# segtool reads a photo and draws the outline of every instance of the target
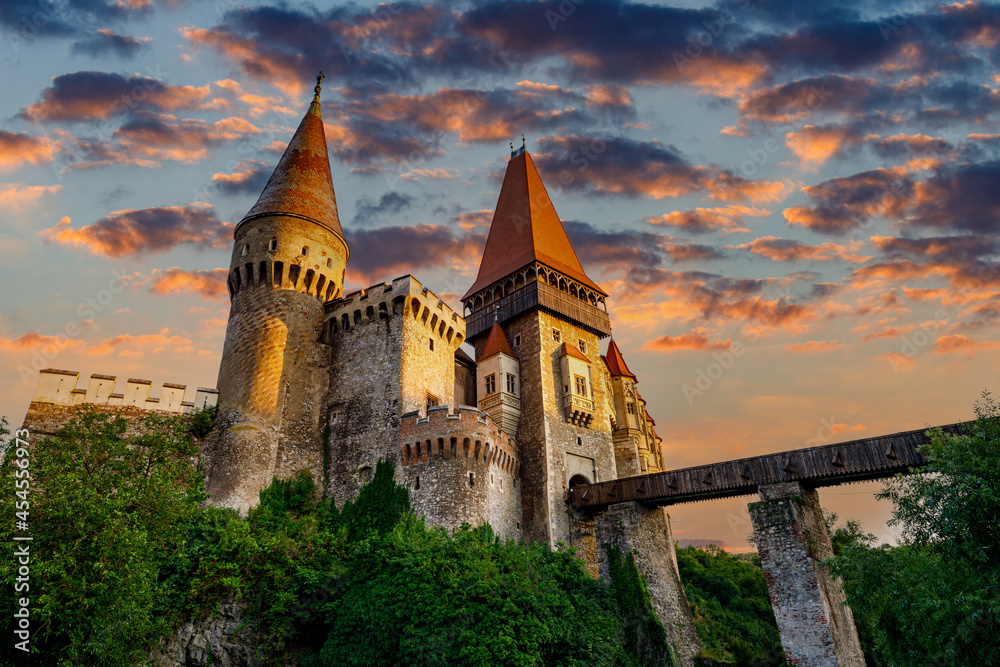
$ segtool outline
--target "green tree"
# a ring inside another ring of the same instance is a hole
[[[782,648],[759,556],[755,554],[733,555],[713,545],[703,548],[689,547],[677,549],[678,566],[685,591],[703,647],[703,656],[720,662],[741,665],[784,664]]]
[[[204,496],[197,468],[197,451],[179,419],[166,419],[152,414],[131,431],[127,420],[85,408],[52,438],[30,442],[29,530],[32,536],[30,581],[32,656],[38,664],[53,665],[87,664],[134,665],[143,657],[152,641],[168,627],[169,619],[156,609],[161,590],[158,576],[160,565],[183,549],[185,537]],[[0,541],[12,545],[15,492],[14,457],[8,456],[0,466],[3,489],[0,493]],[[12,560],[4,559],[0,572],[3,588],[12,591],[16,571]],[[12,595],[0,602],[5,618],[11,619]],[[2,643],[0,658],[13,656],[10,641]]]
[[[871,540],[859,536],[845,541],[840,554],[828,562],[833,572],[842,577],[869,665],[888,667],[926,665],[955,666],[1000,664],[1000,649],[994,639],[1000,632],[1000,437],[1000,409],[986,391],[976,406],[977,417],[965,435],[948,435],[936,429],[930,431],[931,442],[921,448],[927,464],[924,469],[889,480],[878,497],[894,503],[892,523],[902,529],[901,545],[870,547]]]

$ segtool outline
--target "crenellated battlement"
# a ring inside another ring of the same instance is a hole
[[[409,274],[393,280],[391,284],[383,282],[364,289],[354,291],[341,298],[325,303],[325,317],[324,338],[328,341],[333,337],[354,328],[399,315],[406,315],[425,326],[430,332],[456,349],[465,341],[465,320],[441,299]]]
[[[219,392],[215,389],[197,387],[193,401],[185,401],[186,385],[163,383],[159,397],[151,397],[152,382],[144,379],[128,378],[121,393],[115,393],[117,376],[92,374],[85,388],[78,388],[79,372],[54,369],[43,369],[40,374],[32,402],[70,406],[84,404],[137,407],[141,409],[183,414],[216,405]]]
[[[514,478],[519,477],[520,465],[516,442],[501,431],[487,414],[469,406],[461,406],[456,413],[450,413],[447,406],[436,406],[428,409],[423,418],[418,411],[402,414],[400,428],[400,459],[403,466],[416,466],[438,460],[462,460],[494,466],[504,473]]]
[[[400,451],[397,478],[409,488],[412,508],[432,525],[453,529],[465,523],[474,526],[489,523],[499,535],[516,539],[521,538],[521,465],[516,442],[499,429],[487,414],[469,406],[462,406],[453,414],[445,406],[433,406],[424,413],[417,411],[403,414],[400,420]]]

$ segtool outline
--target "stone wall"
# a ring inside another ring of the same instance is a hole
[[[115,375],[92,374],[85,387],[78,387],[79,372],[54,369],[41,370],[34,394],[25,416],[22,428],[28,429],[32,436],[51,436],[76,415],[80,407],[85,404],[112,415],[125,417],[130,423],[137,424],[149,413],[154,412],[164,416],[184,414],[216,404],[218,393],[215,389],[198,388],[190,401],[185,400],[186,386],[164,382],[158,396],[151,396],[152,381],[133,378],[128,378],[119,394],[114,391],[118,383]]]
[[[216,504],[244,511],[258,501],[258,492],[269,484],[273,476],[286,477],[301,469],[309,469],[318,477],[324,468],[320,426],[328,380],[329,350],[321,341],[325,300],[341,296],[348,251],[343,239],[328,228],[293,216],[269,215],[247,221],[237,226],[227,285],[232,299],[219,375],[219,405],[215,433],[202,444],[207,489]]]
[[[398,472],[401,480],[409,489],[414,512],[425,516],[428,524],[453,530],[465,522],[475,527],[488,522],[499,536],[515,539],[521,538],[520,467],[516,443],[504,434],[488,416],[474,408],[464,407],[451,414],[446,405],[429,409],[423,418],[418,412],[402,415]]]
[[[694,664],[694,657],[702,647],[680,579],[669,516],[664,508],[645,508],[640,503],[630,502],[612,506],[595,518],[597,553],[601,578],[610,584],[611,580],[606,546],[618,546],[622,557],[631,554],[639,572],[645,579],[653,606],[666,632],[667,639],[675,649],[681,665],[686,667]]]
[[[326,304],[324,337],[331,349],[325,419],[330,425],[327,489],[339,505],[356,496],[361,486],[372,478],[377,461],[386,459],[398,462],[399,432],[399,415],[413,411],[426,411],[429,394],[446,407],[453,403],[455,387],[455,351],[464,339],[464,320],[411,276],[403,276],[390,284],[382,283]]]
[[[597,336],[544,311],[537,310],[522,315],[504,325],[505,334],[520,362],[521,414],[517,437],[522,465],[524,539],[554,545],[558,542],[571,543],[571,521],[565,495],[571,471],[587,470],[589,482],[609,480],[617,477],[604,382],[600,381],[601,363]],[[562,404],[564,381],[561,375],[559,349],[564,341],[577,346],[582,339],[591,362],[591,381],[594,396],[595,414],[589,428],[572,424],[566,418]],[[477,356],[485,344],[485,335],[475,341]],[[560,330],[560,341],[554,340],[552,330]]]
[[[822,560],[834,555],[816,491],[796,482],[760,486],[761,502],[749,504],[757,549],[761,559],[775,617],[787,660],[800,667],[861,667],[865,664],[851,610],[847,606],[839,581],[828,574],[821,564]]]

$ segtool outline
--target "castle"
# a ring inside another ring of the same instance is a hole
[[[462,298],[463,313],[456,312],[410,275],[345,294],[344,283],[350,252],[338,215],[317,86],[312,101],[256,204],[238,224],[227,282],[231,303],[217,390],[199,389],[193,402],[184,404],[184,386],[165,383],[159,399],[150,399],[150,381],[129,379],[122,393],[114,394],[115,378],[95,374],[86,390],[76,388],[76,374],[51,369],[43,371],[26,421],[53,432],[69,407],[82,403],[179,412],[218,403],[216,429],[202,445],[207,487],[215,503],[245,512],[271,480],[307,467],[339,505],[356,494],[382,458],[395,461],[398,480],[409,487],[414,509],[432,524],[448,527],[489,522],[500,535],[550,544],[573,541],[566,495],[570,487],[663,470],[661,443],[637,386],[637,380],[613,340],[602,357],[599,346],[611,333],[605,291],[585,274],[529,153],[522,147],[511,154],[476,280]]]

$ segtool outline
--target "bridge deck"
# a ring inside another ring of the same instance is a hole
[[[651,506],[663,506],[696,501],[756,494],[760,485],[783,482],[798,481],[817,487],[888,477],[925,464],[924,459],[917,447],[930,441],[924,429],[910,431],[834,444],[801,449],[573,487],[568,494],[568,502],[577,509],[590,512],[599,511],[615,503],[638,501]],[[969,422],[963,422],[939,427],[945,432],[955,434],[966,432]]]

